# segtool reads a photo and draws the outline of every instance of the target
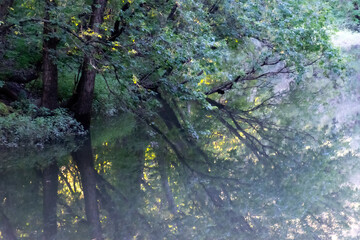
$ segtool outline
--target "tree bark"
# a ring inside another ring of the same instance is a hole
[[[80,80],[77,87],[72,100],[70,101],[72,106],[69,108],[75,113],[75,117],[79,122],[83,124],[85,129],[88,129],[90,125],[91,112],[92,106],[94,88],[95,84],[96,72],[96,62],[94,56],[97,50],[93,49],[84,55],[82,71]],[[92,29],[95,34],[95,39],[97,34],[101,33],[99,27],[102,23],[107,0],[93,0],[92,8],[92,12],[90,20],[89,28]]]
[[[43,87],[41,103],[42,106],[52,110],[58,107],[58,71],[57,66],[55,62],[55,54],[57,45],[59,40],[55,37],[50,35],[55,34],[55,29],[50,22],[44,21],[43,38],[44,36],[43,45]],[[50,14],[49,12],[51,7],[55,6],[55,2],[50,0],[45,0],[45,20],[50,20]]]
[[[57,201],[58,179],[58,167],[55,161],[47,167],[43,172],[43,210],[44,232],[44,240],[53,239],[57,231]]]
[[[99,218],[99,213],[97,197],[96,181],[96,177],[94,167],[94,161],[91,143],[90,134],[82,146],[76,151],[72,153],[72,156],[77,165],[80,172],[81,180],[84,196],[86,217],[92,231],[92,239],[99,240],[103,240],[101,226]]]

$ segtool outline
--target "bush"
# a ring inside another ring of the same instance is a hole
[[[46,143],[70,141],[74,136],[85,134],[84,128],[63,109],[58,109],[51,112],[49,110],[42,108],[37,108],[33,105],[29,105],[21,111],[16,112],[0,118],[0,147],[37,146],[35,147],[43,148]]]

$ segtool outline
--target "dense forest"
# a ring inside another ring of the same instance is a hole
[[[357,192],[347,179],[359,166],[357,142],[359,138],[358,104],[359,42],[356,47],[345,49],[333,43],[338,30],[347,29],[354,34],[360,30],[360,1],[306,0],[177,0],[140,0],[136,1],[100,0],[0,0],[0,239],[326,239],[351,239],[357,237],[345,231],[344,226],[350,228],[359,218]]]

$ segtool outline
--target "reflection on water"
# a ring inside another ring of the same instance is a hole
[[[225,149],[220,141],[206,143],[216,149],[213,158],[194,144],[191,148],[179,137],[172,139],[162,137],[159,129],[145,129],[131,117],[124,118],[107,124],[99,124],[87,139],[83,140],[80,147],[74,148],[69,152],[51,149],[44,152],[31,154],[18,153],[2,153],[3,160],[0,167],[0,215],[1,239],[209,239],[357,239],[356,223],[358,219],[359,198],[357,188],[349,180],[358,159],[350,154],[335,158],[329,157],[334,149],[329,143],[316,151],[309,149],[301,155],[287,156],[274,155],[265,162],[252,160],[247,152],[243,155],[235,154],[232,148]]]

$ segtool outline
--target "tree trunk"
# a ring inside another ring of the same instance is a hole
[[[81,180],[84,196],[86,217],[92,231],[92,239],[99,240],[103,239],[102,235],[101,226],[99,218],[99,213],[97,197],[96,181],[96,177],[94,167],[94,160],[92,150],[90,134],[82,146],[76,151],[72,153],[72,156],[77,165],[80,172]]]
[[[2,3],[0,3],[0,21],[4,21],[7,16],[9,12],[9,8],[13,5],[14,1],[15,0],[2,0]]]
[[[13,5],[14,1],[15,0],[1,0],[0,3],[0,22],[5,22],[6,19],[9,12],[9,8]],[[5,66],[3,57],[5,52],[6,42],[6,35],[8,32],[9,31],[5,31],[0,34],[0,67],[1,67]]]
[[[47,167],[43,172],[43,210],[44,232],[44,240],[53,239],[57,231],[57,201],[58,179],[58,167],[55,161]]]
[[[93,49],[86,53],[84,57],[82,70],[81,77],[73,97],[71,101],[72,106],[70,108],[75,114],[77,120],[84,125],[85,129],[88,129],[90,125],[91,110],[92,106],[93,96],[96,74],[96,62],[94,56],[97,50]],[[107,0],[93,0],[92,8],[92,12],[90,20],[89,28],[98,34],[100,31],[99,27],[102,23]]]
[[[84,128],[87,129],[90,127],[91,112],[93,97],[94,88],[95,84],[96,71],[93,67],[95,63],[94,57],[89,56],[84,56],[82,71],[81,77],[72,100],[73,104],[70,109],[75,113],[75,117],[79,122],[83,124]]]
[[[56,62],[54,61],[56,49],[58,41],[56,37],[50,35],[56,31],[52,24],[48,22],[44,22],[43,37],[44,37],[43,44],[43,89],[41,103],[42,106],[52,110],[58,107],[58,72]],[[55,6],[55,2],[50,0],[45,0],[45,20],[50,20],[50,14],[49,12],[51,7]]]

